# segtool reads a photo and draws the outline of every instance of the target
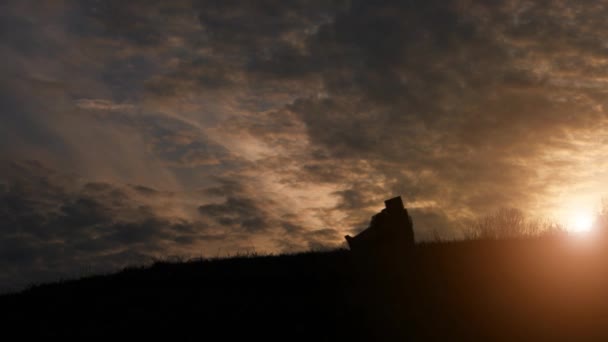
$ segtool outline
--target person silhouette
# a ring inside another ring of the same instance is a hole
[[[352,238],[349,234],[345,237],[351,250],[390,249],[395,249],[408,248],[414,244],[413,220],[405,208],[401,197],[398,196],[385,201],[385,208],[379,213],[372,217],[369,227]]]

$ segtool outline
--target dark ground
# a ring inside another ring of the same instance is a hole
[[[103,338],[169,338],[176,341],[187,340],[286,340],[326,341],[345,340],[443,340],[447,341],[596,340],[608,341],[608,245],[574,238],[546,239],[475,241],[423,244],[403,253],[384,257],[356,256],[345,250],[280,256],[250,257],[177,263],[156,263],[153,267],[129,269],[115,274],[34,287],[21,293],[0,297],[1,325],[4,335],[15,332],[23,339],[29,337],[94,339]]]

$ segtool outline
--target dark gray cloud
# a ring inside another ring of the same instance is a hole
[[[268,223],[265,218],[262,208],[258,207],[253,199],[243,198],[228,197],[223,203],[217,204],[208,204],[200,206],[198,209],[201,215],[215,222],[218,226],[251,232],[259,232],[268,228]]]
[[[3,274],[0,284],[22,285],[27,282],[45,280],[38,277],[28,279],[20,277],[20,270],[33,271],[39,268],[56,276],[73,272],[83,265],[115,267],[161,255],[179,246],[191,245],[206,237],[205,225],[199,222],[188,221],[163,215],[140,199],[129,187],[100,182],[79,184],[74,178],[48,168],[38,162],[12,162],[2,169],[1,178],[6,183],[0,194],[0,235]],[[112,255],[129,252],[139,256],[136,260],[110,261]],[[153,189],[137,186],[136,191],[145,190],[146,197],[151,192],[160,193]]]
[[[154,46],[161,43],[165,30],[161,23],[164,18],[169,19],[173,18],[169,13],[179,7],[180,0],[174,4],[164,4],[159,1],[109,1],[85,0],[83,1],[73,1],[73,7],[69,8],[77,14],[70,17],[69,29],[77,34],[92,38],[102,36],[125,41],[138,46]],[[162,15],[162,11],[166,11],[168,15]]]

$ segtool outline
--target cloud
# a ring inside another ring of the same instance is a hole
[[[335,230],[328,229],[311,232],[303,228],[289,232],[279,223],[279,215],[271,213],[272,203],[256,201],[251,198],[248,187],[231,180],[218,180],[221,186],[205,189],[201,192],[212,197],[221,196],[227,198],[222,202],[193,205],[198,215],[186,215],[182,210],[185,193],[168,192],[141,185],[131,185],[87,180],[75,175],[55,170],[37,161],[12,161],[4,164],[0,171],[1,186],[0,199],[0,250],[2,275],[0,279],[3,288],[19,288],[30,283],[77,276],[84,267],[96,271],[114,270],[134,263],[144,263],[170,255],[192,256],[201,255],[213,256],[213,251],[223,250],[230,254],[246,249],[270,250],[289,243],[300,251],[311,245],[326,246],[336,238]],[[272,241],[275,236],[283,236],[280,240]],[[197,194],[192,197],[196,203]]]
[[[6,247],[2,249],[2,284],[8,283],[21,286],[28,282],[45,280],[39,277],[21,278],[19,270],[34,271],[39,268],[56,276],[75,272],[77,268],[87,264],[97,267],[117,267],[167,253],[182,246],[194,245],[205,236],[205,227],[200,223],[163,215],[161,211],[141,201],[129,187],[100,182],[79,184],[71,177],[48,168],[37,162],[14,162],[2,170],[1,178],[7,183],[0,194],[0,244]],[[138,260],[108,261],[108,256],[126,252],[139,254]],[[160,193],[155,190],[146,188],[147,192]]]
[[[447,210],[459,209],[462,215],[455,215],[456,221],[468,213],[485,211],[498,206],[516,203],[524,207],[548,192],[548,188],[538,187],[539,183],[548,180],[539,178],[538,170],[545,167],[542,157],[545,152],[559,150],[575,155],[582,152],[570,137],[592,134],[605,125],[602,100],[581,89],[580,83],[560,82],[560,88],[555,88],[556,77],[532,67],[550,65],[558,74],[562,57],[587,47],[580,41],[588,39],[585,25],[575,26],[563,22],[540,5],[528,20],[531,27],[538,25],[543,32],[556,32],[546,27],[558,26],[565,38],[546,39],[519,33],[510,21],[508,1],[500,5],[473,5],[465,12],[459,11],[457,3],[431,1],[414,8],[407,3],[389,1],[382,4],[355,2],[348,12],[322,27],[311,40],[311,56],[323,56],[328,63],[323,71],[326,96],[319,98],[310,97],[297,100],[289,107],[305,124],[312,146],[325,151],[324,159],[338,159],[340,163],[368,160],[373,166],[369,176],[377,175],[378,193],[392,193],[391,189],[400,188],[410,202],[434,197]],[[597,75],[587,74],[585,68],[572,68],[595,53],[590,51],[582,58],[571,56],[570,71],[576,73],[576,79],[595,79]],[[350,189],[338,193],[345,198],[342,207],[354,202],[345,200],[364,195]],[[570,10],[562,3],[556,5],[546,4],[559,12]],[[587,12],[588,20],[600,19]],[[529,46],[520,46],[522,38]],[[359,210],[369,204],[359,203]]]
[[[208,204],[200,206],[198,209],[201,215],[210,219],[215,222],[218,226],[252,232],[259,232],[269,227],[261,208],[257,207],[253,200],[246,198],[240,198],[228,197],[224,203],[218,204]]]
[[[80,99],[75,101],[76,107],[88,110],[92,110],[109,111],[109,112],[116,111],[129,111],[135,108],[134,106],[129,104],[123,104],[115,103],[109,100],[105,99]]]

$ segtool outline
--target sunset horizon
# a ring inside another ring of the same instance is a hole
[[[412,219],[416,242],[466,240],[473,226],[504,209],[516,209],[536,227],[561,227],[571,235],[595,236],[608,196],[608,21],[608,2],[552,1],[370,1],[348,0],[314,1],[132,0],[6,0],[0,4],[0,200],[0,289],[23,289],[29,285],[72,277],[88,269],[105,272],[164,258],[227,256],[249,251],[277,254],[345,248],[344,235],[355,235],[369,227],[371,217],[381,211],[385,200],[400,195]]]

